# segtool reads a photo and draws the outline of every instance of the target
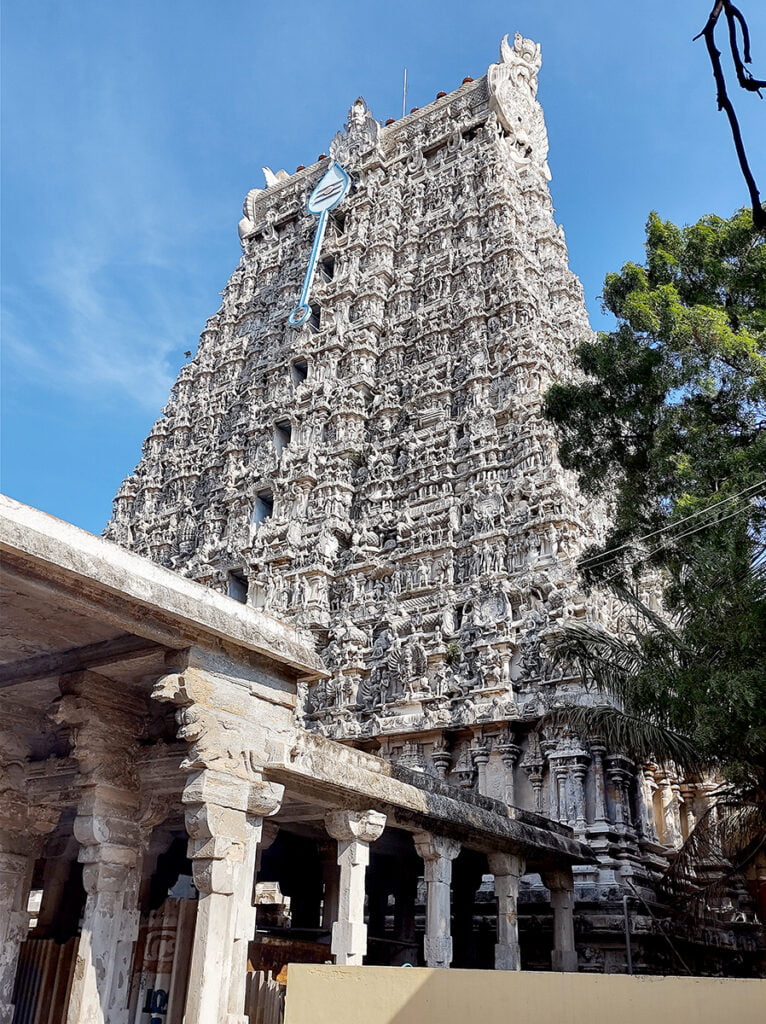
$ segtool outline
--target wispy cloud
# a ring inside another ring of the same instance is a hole
[[[194,205],[185,185],[183,173],[167,147],[142,128],[131,130],[110,90],[103,90],[87,135],[72,148],[71,139],[48,140],[51,146],[69,150],[72,168],[65,199],[70,209],[54,208],[46,242],[6,284],[3,324],[3,350],[7,370],[95,402],[128,401],[142,407],[160,409],[184,355],[203,325],[198,302],[190,301],[190,295],[210,294],[210,282],[202,283],[205,221],[187,214]]]

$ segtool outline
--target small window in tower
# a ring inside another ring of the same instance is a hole
[[[268,491],[263,491],[256,495],[252,517],[252,522],[257,525],[262,523],[273,514],[273,509],[274,501],[272,492]]]
[[[336,238],[337,237],[341,237],[345,234],[347,217],[346,219],[346,213],[334,211],[329,214],[329,223]]]
[[[305,381],[308,375],[308,364],[306,360],[297,360],[291,364],[291,377],[293,382],[296,386]]]
[[[335,272],[335,258],[331,255],[320,260],[319,265],[320,274],[324,281],[330,281],[333,279]]]
[[[248,583],[247,578],[242,568],[229,570],[228,577],[227,591],[229,597],[241,603],[247,603]]]
[[[307,322],[310,329],[315,333],[319,331],[321,320],[321,308],[316,304],[311,304],[311,315]]]
[[[289,420],[283,420],[275,424],[273,437],[275,449],[279,453],[290,444],[292,428]]]

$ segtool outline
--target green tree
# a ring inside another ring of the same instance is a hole
[[[747,879],[766,852],[766,573],[764,547],[766,476],[766,236],[753,227],[751,212],[743,209],[728,220],[711,216],[682,229],[651,214],[648,222],[645,265],[630,263],[605,279],[603,306],[617,317],[617,328],[582,344],[577,353],[577,379],[552,386],[546,398],[546,413],[558,428],[562,464],[575,471],[585,492],[606,502],[613,516],[604,543],[588,551],[580,563],[588,582],[609,585],[624,601],[618,636],[597,624],[570,623],[546,638],[550,658],[575,668],[595,694],[581,705],[562,708],[558,714],[577,730],[600,735],[612,748],[673,765],[689,775],[714,769],[722,780],[717,810],[701,819],[670,873],[669,880],[706,894],[738,873]],[[663,612],[659,615],[641,599],[648,570],[661,585]],[[705,876],[697,868],[704,854]]]
[[[766,559],[763,546],[753,540],[743,573],[731,573],[732,562],[740,562],[741,551],[732,558],[708,545],[696,545],[685,560],[681,582],[668,575],[667,602],[671,610],[659,616],[642,601],[635,590],[617,587],[625,602],[618,636],[599,624],[572,622],[548,634],[545,651],[555,664],[564,664],[586,681],[586,703],[562,706],[553,717],[583,735],[597,735],[610,749],[624,751],[640,762],[659,761],[691,779],[714,772],[720,780],[714,808],[700,820],[667,875],[667,892],[718,896],[735,877],[751,885],[766,862]],[[762,921],[766,922],[766,901],[755,885],[753,891]]]
[[[678,548],[672,538],[688,531],[666,531],[668,527],[684,519],[691,527],[719,519],[726,533],[764,527],[764,505],[750,499],[762,493],[766,467],[766,233],[754,229],[750,210],[742,210],[727,220],[712,215],[682,229],[652,213],[646,227],[646,263],[630,263],[605,278],[603,307],[617,318],[617,328],[582,343],[576,355],[579,379],[554,385],[546,395],[546,414],[558,427],[561,462],[577,473],[585,492],[610,502],[611,527],[602,545],[589,551],[584,565],[590,578],[606,577],[634,562],[638,537],[652,534],[653,563],[667,565]],[[680,546],[685,551],[692,542],[687,533]],[[714,513],[703,512],[715,503]]]

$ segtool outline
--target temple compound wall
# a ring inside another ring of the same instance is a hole
[[[284,1024],[354,1024],[363,1019],[369,1024],[421,1024],[425,1021],[438,1021],[442,1024],[458,1024],[474,1018],[488,1024],[538,1024],[542,1021],[564,1021],[568,1024],[588,1024],[603,1015],[605,1006],[615,1007],[621,1024],[669,1023],[693,1021],[697,1024],[716,1024],[731,1018],[742,1024],[762,1024],[766,984],[763,980],[677,977],[630,978],[616,975],[588,976],[569,974],[550,975],[530,972],[492,975],[479,971],[463,971],[448,974],[422,968],[400,973],[372,967],[362,973],[336,967],[299,965],[292,969]]]
[[[495,894],[492,965],[506,971],[520,968],[517,905],[521,877],[531,870],[550,889],[554,906],[548,934],[548,967],[575,970],[573,867],[593,862],[594,854],[569,828],[399,766],[305,730],[296,715],[298,689],[327,674],[309,635],[114,545],[4,497],[0,499],[0,547],[4,626],[0,649],[0,1023],[13,1024],[250,1024],[263,1019],[265,997],[278,1015],[282,993],[272,977],[288,956],[343,965],[413,963],[448,968],[453,962],[451,905],[467,864],[490,880]]]
[[[573,348],[590,333],[580,284],[568,267],[564,234],[552,215],[544,117],[536,96],[541,47],[516,35],[486,74],[396,121],[381,125],[360,98],[321,159],[291,174],[266,170],[266,187],[248,192],[239,229],[244,252],[192,360],[182,369],[166,407],[145,442],[143,458],[117,494],[107,537],[165,566],[312,633],[328,673],[300,686],[297,712],[307,730],[356,746],[423,775],[566,824],[598,853],[598,864],[577,873],[582,896],[593,901],[592,931],[583,966],[596,970],[620,969],[624,963],[620,898],[649,897],[654,879],[710,802],[709,788],[607,748],[600,738],[551,725],[549,713],[558,704],[586,698],[580,681],[551,666],[540,643],[545,631],[572,617],[618,622],[610,596],[584,592],[575,561],[603,532],[606,511],[583,496],[558,461],[552,429],[541,413],[544,392],[557,377],[571,373]],[[304,322],[290,326],[318,224],[306,207],[328,175],[343,173],[351,188],[325,218]],[[532,883],[524,897],[538,903],[545,893]],[[609,902],[619,916],[597,913]]]

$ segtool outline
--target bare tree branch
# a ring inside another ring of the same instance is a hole
[[[726,15],[729,28],[730,46],[739,84],[743,89],[760,93],[760,88],[766,88],[766,81],[756,80],[744,65],[751,63],[750,43],[749,30],[743,15],[733,4],[727,4],[726,9]],[[740,56],[736,31],[738,23],[742,35],[743,57]]]
[[[761,87],[766,88],[766,82],[754,79],[743,64],[750,63],[750,44],[749,31],[743,15],[729,0],[716,0],[704,28],[694,39],[704,37],[716,84],[718,109],[726,112],[740,166],[750,195],[754,226],[766,230],[766,212],[760,198],[760,194],[748,162],[740,127],[733,105],[729,97],[720,53],[715,42],[715,31],[721,12],[725,14],[729,31],[730,47],[739,85],[746,90],[758,92]],[[742,34],[744,58],[740,55],[737,27],[738,25]]]

